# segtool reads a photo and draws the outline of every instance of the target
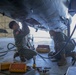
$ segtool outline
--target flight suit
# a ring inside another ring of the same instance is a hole
[[[27,47],[27,42],[26,41],[27,41],[26,36],[28,36],[29,33],[29,30],[26,29],[26,30],[21,30],[21,29],[15,30],[13,31],[13,34],[14,34],[15,44],[16,45],[18,52],[17,54],[17,57],[19,54],[20,58],[26,58],[28,60],[34,57],[33,56],[35,56],[36,55],[36,52],[32,50],[31,50]],[[18,34],[17,34],[18,31]],[[27,31],[26,30],[27,30]]]
[[[57,52],[61,50],[62,50],[56,57],[57,59],[61,59],[61,56],[62,54],[69,55],[69,53],[73,51],[75,47],[75,45],[72,41],[71,39],[64,49],[63,51],[62,49],[63,47],[66,43],[68,39],[68,38],[64,33],[60,32],[56,32],[55,35],[54,37],[53,35],[53,39],[55,44],[55,51]]]

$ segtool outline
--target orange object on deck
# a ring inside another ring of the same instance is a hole
[[[50,52],[50,48],[49,45],[38,45],[36,49],[37,52],[40,53],[49,53]]]
[[[9,70],[10,64],[12,63],[0,63],[0,70]]]
[[[27,71],[27,67],[25,63],[12,63],[10,66],[9,71],[12,72],[26,72]]]

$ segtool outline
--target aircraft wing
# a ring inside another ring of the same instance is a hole
[[[64,21],[67,19],[69,20],[71,18],[68,12],[68,8],[64,5],[63,0],[0,0],[0,13],[7,16],[12,18],[18,21],[24,22],[28,24],[27,25],[31,26],[31,27],[47,30],[55,29],[59,29],[63,30],[67,28],[66,24],[63,22]],[[62,20],[60,17],[64,18],[63,21]]]

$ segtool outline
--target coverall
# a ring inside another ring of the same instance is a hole
[[[36,52],[32,50],[30,50],[27,46],[27,41],[26,36],[29,36],[27,35],[31,32],[30,31],[27,25],[23,25],[23,29],[14,30],[13,32],[15,41],[15,44],[17,48],[19,56],[22,57],[24,57],[28,60],[32,58],[34,57],[32,56],[36,56]],[[19,32],[20,33],[16,34],[17,30]]]
[[[66,43],[68,39],[68,38],[64,33],[60,32],[55,32],[55,36],[54,34],[53,38],[55,45],[55,49],[56,53],[61,50]],[[69,42],[64,49],[64,50],[61,51],[56,57],[56,58],[60,60],[61,58],[61,56],[64,52],[65,55],[69,55],[69,53],[73,51],[75,47],[75,45],[72,41],[71,39]]]

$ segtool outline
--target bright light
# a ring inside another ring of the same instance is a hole
[[[51,39],[50,41],[50,36],[48,32],[42,30],[38,30],[36,33],[36,30],[34,28],[30,27],[29,26],[30,30],[30,34],[32,34],[34,38],[34,43],[38,43],[34,45],[37,46],[37,44],[44,44],[47,45],[45,44],[50,45]]]
[[[76,24],[76,13],[72,18],[71,29],[71,34]],[[76,29],[72,37],[72,38],[76,38]]]
[[[19,23],[20,29],[22,29],[22,25],[20,21]]]
[[[34,28],[30,27],[29,26],[30,30],[30,34],[33,34],[34,37],[50,37],[49,33],[45,31],[41,30],[38,30],[36,33],[36,30]]]
[[[30,31],[30,35],[31,34],[35,37],[50,37],[49,33],[45,31],[39,30],[36,32],[36,29],[32,28],[34,27],[29,27]],[[20,29],[22,29],[22,25],[20,21],[19,23]]]

